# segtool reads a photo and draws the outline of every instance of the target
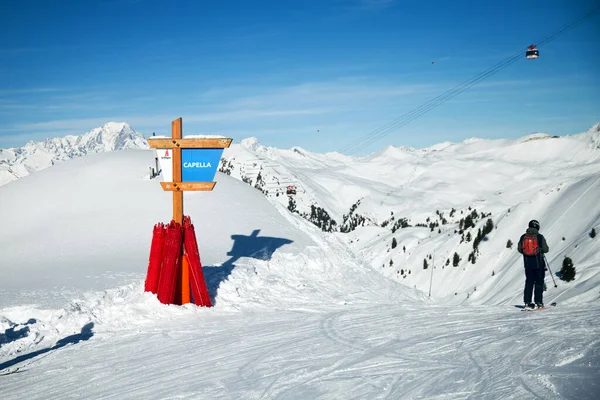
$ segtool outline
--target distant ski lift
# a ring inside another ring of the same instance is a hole
[[[286,189],[287,195],[296,195],[296,190],[295,186],[291,185],[287,186],[287,191]]]
[[[526,58],[529,59],[537,59],[539,56],[539,51],[535,45],[530,45],[527,50],[526,53]]]

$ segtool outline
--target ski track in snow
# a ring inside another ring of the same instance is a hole
[[[378,303],[323,307],[309,311],[285,311],[215,315],[214,310],[188,311],[168,320],[146,321],[144,326],[124,326],[118,330],[108,324],[96,324],[97,332],[88,340],[66,346],[24,362],[21,370],[1,377],[0,396],[4,399],[36,398],[53,399],[77,398],[129,399],[142,398],[280,399],[310,398],[379,399],[454,399],[475,398],[498,399],[597,399],[600,379],[600,329],[597,324],[600,308],[555,308],[545,311],[524,313],[515,307],[420,306],[416,304],[402,304]],[[4,353],[2,361],[12,356]]]

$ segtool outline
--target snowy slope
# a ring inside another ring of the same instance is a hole
[[[0,232],[0,247],[5,252],[0,267],[5,278],[0,293],[1,305],[28,303],[56,306],[89,290],[104,290],[145,277],[153,224],[160,222],[169,222],[171,215],[171,196],[163,191],[157,181],[148,179],[147,164],[153,160],[152,151],[130,151],[88,156],[44,170],[3,187],[0,191],[0,223],[9,228]],[[203,263],[208,266],[227,264],[215,270],[216,276],[228,273],[241,258],[262,259],[281,247],[282,254],[275,254],[295,266],[294,271],[304,270],[307,260],[313,258],[327,264],[333,262],[319,254],[321,244],[304,231],[294,228],[294,224],[306,222],[289,215],[284,217],[257,191],[227,176],[218,174],[218,189],[211,193],[185,193],[186,214],[191,215],[197,227]],[[339,268],[329,268],[316,277],[299,275],[303,285],[312,284],[323,274],[338,274]],[[342,248],[341,262],[345,263],[353,257]],[[257,293],[246,293],[249,302]],[[375,276],[376,282],[386,282],[384,278]],[[265,301],[265,293],[260,293],[259,301]],[[235,292],[236,305],[240,293]],[[285,290],[279,287],[265,290]]]
[[[0,263],[0,398],[5,399],[185,399],[459,399],[470,398],[503,399],[595,399],[598,395],[600,308],[593,303],[584,309],[568,305],[533,313],[523,313],[512,305],[469,306],[438,305],[415,291],[382,276],[354,254],[334,235],[328,234],[280,206],[271,204],[259,191],[220,173],[213,193],[186,193],[185,207],[196,226],[204,271],[216,307],[166,306],[142,290],[153,223],[170,219],[171,196],[161,190],[156,180],[147,179],[147,165],[154,158],[149,150],[91,155],[57,165],[0,188],[0,250],[3,254]]]
[[[53,138],[40,142],[29,141],[25,146],[18,148],[0,149],[0,186],[63,161],[89,154],[111,151],[149,148],[143,136],[135,131],[126,123],[110,122],[79,136],[72,135],[61,138]]]
[[[262,190],[273,203],[289,205],[291,209],[322,227],[344,232],[337,235],[384,275],[428,293],[430,289],[433,297],[451,303],[470,302],[489,304],[509,303],[519,300],[522,292],[522,262],[514,247],[507,248],[508,240],[515,245],[530,219],[539,219],[551,249],[548,257],[553,273],[559,272],[565,255],[572,259],[578,272],[574,282],[559,282],[559,288],[547,294],[562,301],[593,301],[600,297],[594,289],[600,281],[600,240],[588,237],[592,228],[600,229],[600,123],[583,133],[559,137],[538,133],[517,139],[487,140],[473,138],[460,143],[444,143],[424,149],[390,146],[366,157],[352,158],[335,153],[315,154],[302,149],[280,150],[263,146],[254,139],[247,139],[225,151],[221,170]],[[490,218],[495,228],[474,252],[473,240]],[[324,223],[311,211],[310,206],[322,208],[337,224]],[[460,231],[460,220],[476,212],[475,227]],[[284,193],[287,184],[298,185],[298,193],[291,201]],[[452,263],[455,252],[460,259],[456,268]],[[406,229],[399,228],[400,219],[406,219]],[[391,247],[394,237],[399,247]]]

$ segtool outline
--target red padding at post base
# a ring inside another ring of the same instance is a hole
[[[184,216],[183,226],[184,234],[184,248],[189,260],[190,278],[190,282],[194,304],[200,306],[212,307],[212,305],[204,277],[198,249],[194,227],[189,216]]]
[[[154,226],[148,267],[144,291],[156,294],[159,280],[165,237],[165,228],[163,223],[159,223]]]
[[[157,296],[159,301],[164,304],[173,304],[175,297],[176,282],[178,275],[179,264],[182,252],[182,229],[181,225],[172,220],[166,230],[165,249],[164,247],[162,264],[157,292]]]

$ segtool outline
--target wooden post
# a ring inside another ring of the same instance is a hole
[[[173,191],[173,220],[182,225],[184,217],[183,196],[183,191],[212,191],[215,185],[215,181],[207,182],[182,182],[182,149],[221,149],[228,148],[232,142],[232,138],[196,138],[182,139],[182,117],[172,121],[172,138],[156,138],[154,135],[147,141],[151,148],[166,149],[171,149],[172,167],[172,178],[171,182],[160,182],[164,191]],[[190,302],[190,278],[189,261],[187,257],[184,253],[184,246],[182,245],[178,266],[183,269],[178,271],[181,281],[181,293],[177,294],[181,296],[182,305]]]
[[[183,224],[183,191],[179,190],[175,190],[173,193],[173,220],[179,224]],[[181,155],[181,147],[173,147],[172,152],[173,176],[173,182],[179,184],[182,180]],[[182,139],[182,117],[172,121],[172,139]]]

